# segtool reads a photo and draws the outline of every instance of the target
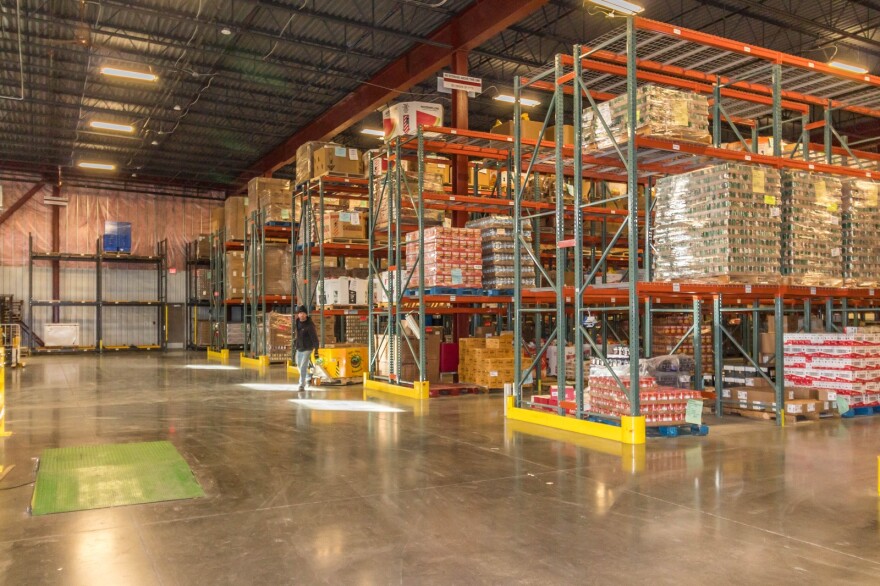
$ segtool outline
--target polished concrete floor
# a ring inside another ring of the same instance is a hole
[[[253,371],[186,368],[206,364],[198,353],[33,358],[25,370],[7,371],[8,426],[15,436],[0,442],[0,466],[15,465],[0,487],[31,481],[34,459],[49,447],[169,439],[187,460],[207,494],[207,498],[35,517],[26,513],[33,485],[0,491],[0,583],[13,585],[280,584],[749,584],[772,580],[777,583],[880,584],[880,503],[877,492],[877,457],[880,452],[880,417],[826,421],[781,429],[763,422],[736,420],[713,427],[709,436],[651,440],[639,450],[505,421],[500,396],[435,399],[424,408],[386,397],[369,402],[399,408],[400,412],[319,411],[290,399],[361,400],[360,387],[308,392],[308,397],[271,387],[247,388],[242,383],[286,383],[280,370],[262,378]]]

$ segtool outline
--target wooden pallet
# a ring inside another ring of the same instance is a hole
[[[343,245],[348,244],[367,245],[369,244],[369,240],[365,238],[354,238],[334,237],[332,238],[324,239],[322,244],[341,244]]]
[[[356,310],[367,309],[369,306],[362,304],[334,304],[332,305],[325,305],[323,310]]]
[[[799,423],[814,422],[822,419],[835,418],[841,417],[836,411],[826,411],[803,414],[785,414],[785,425],[793,425]],[[749,419],[767,421],[776,421],[776,412],[771,412],[757,411],[738,409],[724,408],[724,414],[733,415],[738,415],[744,418]]]
[[[364,174],[348,173],[342,173],[334,171],[328,171],[323,174],[316,177],[314,179],[324,178],[329,179],[364,179]]]
[[[429,397],[434,398],[445,396],[459,396],[465,394],[484,394],[490,391],[484,387],[468,383],[448,384],[438,383],[429,385]]]

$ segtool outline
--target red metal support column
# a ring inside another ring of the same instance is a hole
[[[22,207],[44,187],[45,182],[38,182],[30,189],[7,208],[7,209],[0,217],[0,226],[6,222],[16,211]]]
[[[455,89],[452,93],[452,127],[465,130],[469,130],[468,111],[468,97],[467,92]],[[452,172],[452,179],[453,193],[460,195],[468,194],[469,173],[468,168],[468,157],[464,155],[457,155],[453,157]],[[467,337],[470,332],[470,315],[457,313],[454,317],[453,339],[456,343],[460,337]],[[456,51],[452,58],[452,73],[462,75],[468,75],[468,51]],[[453,212],[453,226],[463,228],[468,219],[468,213],[462,210]]]
[[[296,159],[296,149],[307,141],[331,139],[353,125],[380,106],[398,97],[400,91],[405,91],[450,64],[455,53],[473,49],[548,4],[548,0],[479,0],[454,16],[427,37],[431,44],[418,44],[378,73],[263,157],[237,178],[235,185],[240,189],[254,176],[267,176]]]

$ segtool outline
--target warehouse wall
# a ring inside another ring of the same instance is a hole
[[[132,254],[154,254],[156,241],[167,238],[169,259],[168,302],[185,302],[184,244],[209,231],[211,209],[221,204],[213,201],[177,198],[146,193],[132,193],[71,187],[63,193],[69,197],[69,205],[60,209],[60,251],[75,253],[93,253],[106,220],[132,222]],[[33,235],[35,250],[50,251],[52,207],[43,202],[44,195],[51,194],[51,187],[46,187],[15,213],[0,229],[0,294],[10,294],[26,302],[28,298],[28,234]],[[148,344],[156,342],[155,324],[156,310],[151,308],[105,308],[103,314],[105,345]],[[120,300],[151,300],[157,297],[156,272],[142,267],[117,265],[104,270],[104,298]],[[95,268],[87,265],[62,263],[60,271],[62,300],[93,300],[95,296]],[[80,324],[81,343],[90,344],[95,340],[95,308],[62,308],[60,322]],[[51,300],[51,271],[49,263],[42,262],[34,266],[34,299]],[[35,183],[1,182],[3,189],[5,207],[9,207]],[[44,324],[51,321],[51,308],[35,308],[33,325],[38,335],[42,334]]]

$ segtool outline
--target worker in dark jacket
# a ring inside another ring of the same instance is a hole
[[[300,305],[297,309],[295,324],[296,338],[295,337],[296,363],[299,370],[299,390],[302,391],[309,385],[310,379],[310,357],[313,352],[316,359],[318,356],[319,340],[314,322],[311,319],[305,306]]]

